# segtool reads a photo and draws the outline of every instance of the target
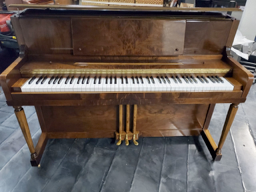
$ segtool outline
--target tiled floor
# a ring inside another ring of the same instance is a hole
[[[48,143],[40,168],[31,167],[29,161],[30,155],[12,109],[6,105],[3,93],[0,94],[0,192],[16,191],[21,192],[33,192],[42,191],[46,192],[67,191],[79,192],[83,191],[90,192],[158,192],[184,191],[191,192],[243,192],[256,192],[256,120],[255,116],[256,102],[256,85],[254,85],[249,93],[247,102],[240,105],[237,115],[222,151],[223,157],[220,162],[212,162],[210,155],[201,137],[146,138],[139,139],[140,146],[131,145],[127,148],[124,144],[117,148],[112,139],[74,139],[52,140]],[[210,130],[217,143],[223,125],[228,108],[228,104],[217,104],[210,126]],[[34,141],[36,142],[40,134],[39,124],[33,107],[24,107]]]

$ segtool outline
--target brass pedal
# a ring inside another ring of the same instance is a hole
[[[133,134],[133,141],[134,145],[138,146],[139,144],[136,140],[136,134]]]
[[[119,138],[119,139],[117,143],[116,144],[117,146],[121,145],[122,141],[122,135],[120,133]]]
[[[128,134],[126,134],[125,143],[127,147],[129,145],[129,141]]]

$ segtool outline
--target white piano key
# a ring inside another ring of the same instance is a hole
[[[58,81],[57,84],[58,84],[55,89],[57,93],[58,92],[61,92],[62,91],[62,87],[66,80],[66,78],[65,77],[61,77]]]
[[[54,78],[54,79],[49,89],[50,89],[50,92],[57,92],[55,91],[57,86],[58,86],[58,82],[60,77],[58,77]]]
[[[89,84],[86,83],[89,81],[89,77],[88,76],[84,76],[86,77],[83,77],[82,81],[81,84],[82,82],[81,91],[84,92],[88,91]]]
[[[34,77],[33,77],[29,79],[21,86],[21,91],[24,92],[30,92],[32,83],[37,79]],[[33,82],[30,81],[33,79]]]
[[[224,82],[225,86],[227,91],[231,91],[235,88],[234,87],[229,81],[222,77],[220,77]]]
[[[40,88],[38,88],[38,92],[48,92],[49,85],[48,82],[49,82],[51,78],[49,77],[47,78],[46,78],[43,84],[41,82],[40,84]]]
[[[63,80],[61,86],[61,92],[65,92],[67,90],[69,82],[70,82],[70,77],[67,77],[63,78]]]
[[[37,78],[32,84],[31,87],[30,91],[31,89],[31,92],[38,92],[38,89],[37,91],[39,84],[40,86],[41,80],[42,82],[43,77],[41,77]]]

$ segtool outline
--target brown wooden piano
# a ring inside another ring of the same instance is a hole
[[[85,8],[71,6],[66,9],[50,8],[42,9],[27,9],[13,16],[12,21],[20,47],[20,57],[7,68],[1,75],[1,84],[5,94],[8,105],[14,107],[16,116],[31,153],[31,166],[38,166],[48,139],[58,138],[115,138],[117,146],[123,142],[127,145],[138,145],[138,137],[141,137],[202,136],[214,160],[221,160],[221,150],[238,108],[239,103],[245,102],[248,93],[253,80],[253,75],[228,55],[238,26],[238,21],[227,15],[215,12],[185,11],[171,11],[166,8],[149,9],[141,8],[103,7]],[[208,128],[216,103],[231,103],[218,146],[213,139]],[[28,124],[22,106],[35,106],[42,132],[37,145],[33,145]]]

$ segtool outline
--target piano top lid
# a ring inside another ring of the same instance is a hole
[[[132,4],[132,6],[99,6],[71,5],[46,5],[26,4],[12,4],[8,6],[10,7],[19,8],[25,9],[23,8],[38,9],[50,9],[79,10],[88,10],[109,11],[147,11],[145,12],[160,11],[169,12],[173,11],[177,11],[202,12],[220,12],[237,11],[239,12],[243,10],[237,8],[223,8],[201,7],[189,8],[169,7],[164,7],[144,6],[136,6],[136,4]]]
[[[234,19],[221,13],[213,12],[193,12],[189,11],[185,12],[177,11],[160,11],[169,9],[163,8],[156,10],[149,9],[143,10],[143,7],[138,7],[137,11],[123,9],[121,8],[115,9],[103,7],[96,7],[92,9],[85,6],[85,10],[79,9],[80,6],[70,6],[78,9],[60,9],[63,7],[71,7],[69,6],[53,6],[58,9],[27,9],[13,16],[12,19],[17,36],[18,41],[20,46],[26,47],[26,54],[30,55],[37,54],[41,55],[52,54],[60,54],[76,56],[95,57],[102,59],[102,57],[114,57],[122,60],[122,57],[143,57],[150,60],[154,60],[154,57],[168,57],[180,55],[211,55],[222,54],[227,42],[231,42],[229,35],[236,28],[232,29]],[[36,8],[41,6],[29,6]],[[43,6],[49,8],[50,6]]]

